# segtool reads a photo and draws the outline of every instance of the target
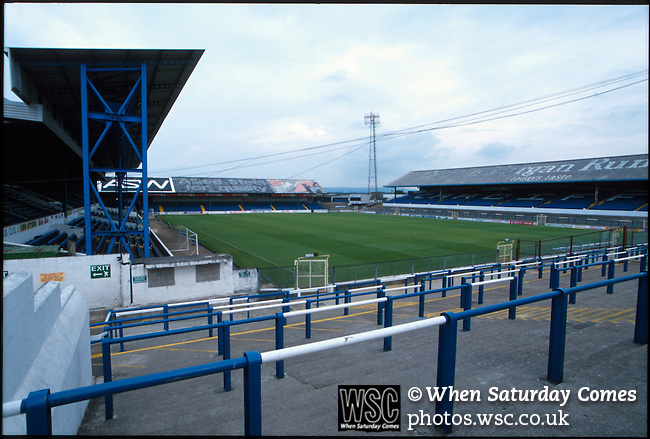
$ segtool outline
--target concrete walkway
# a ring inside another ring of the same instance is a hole
[[[473,401],[454,403],[455,420],[467,425],[456,425],[450,436],[578,436],[582,437],[647,436],[647,345],[633,344],[637,281],[616,284],[614,294],[607,294],[604,288],[577,293],[577,304],[569,305],[563,382],[557,385],[546,381],[549,335],[550,300],[518,308],[516,320],[508,320],[507,311],[473,318],[471,331],[463,332],[459,323],[455,389],[476,391]],[[401,431],[374,435],[429,436],[445,435],[429,423],[434,422],[435,405],[428,398],[426,389],[436,387],[438,328],[430,328],[393,336],[392,350],[384,353],[382,339],[285,360],[285,379],[275,378],[275,364],[262,364],[262,435],[323,436],[358,435],[362,432],[338,431],[338,385],[399,385],[401,398]],[[115,418],[105,422],[103,397],[91,401],[79,435],[202,435],[219,436],[244,435],[243,377],[241,369],[232,373],[232,390],[225,393],[221,374],[115,395]],[[201,332],[130,343],[122,353],[113,345],[112,363],[114,380],[221,360],[217,350],[217,339]],[[352,307],[347,317],[340,310],[314,314],[311,340],[305,340],[304,317],[290,318],[285,329],[285,347],[376,329],[376,306]],[[274,349],[274,333],[272,321],[232,327],[232,359],[250,350],[269,351]],[[428,297],[424,311],[429,318],[445,311],[459,311],[459,294],[456,290],[445,298]],[[416,320],[418,307],[416,299],[395,302],[394,325]],[[539,281],[535,271],[526,273],[523,297],[548,292],[548,273]],[[567,401],[514,401],[520,391],[544,391],[553,396],[568,395]],[[485,286],[485,305],[507,301],[508,287],[499,284]],[[600,269],[585,270],[581,285],[601,281]],[[101,376],[101,354],[94,347],[93,372]],[[638,264],[631,264],[627,274],[617,265],[617,277],[638,272]],[[601,396],[601,390],[616,393],[616,401]],[[491,416],[490,425],[481,425],[479,416]],[[418,388],[425,397],[411,401],[408,396],[417,393]],[[568,286],[569,275],[561,276],[561,286]],[[146,331],[161,330],[160,324]],[[474,293],[473,308],[479,306]]]
[[[157,217],[150,217],[149,222],[149,226],[163,242],[168,249],[172,252],[174,256],[182,256],[197,255],[197,250],[199,255],[213,254],[212,252],[200,245],[200,241],[199,240],[198,250],[196,244],[190,241],[189,243],[185,234],[178,231]]]

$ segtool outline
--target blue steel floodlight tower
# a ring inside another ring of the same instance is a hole
[[[83,179],[85,223],[85,248],[88,255],[93,254],[93,237],[99,237],[100,244],[109,239],[107,252],[111,253],[117,242],[120,252],[127,251],[132,258],[128,236],[141,236],[144,247],[144,257],[149,258],[149,243],[147,151],[148,147],[147,130],[147,67],[145,63],[136,66],[126,64],[98,66],[85,64],[80,64]],[[114,172],[118,183],[117,197],[118,207],[117,217],[113,219],[89,174],[95,173]],[[125,193],[122,182],[128,173],[136,173],[141,176],[139,185],[126,211],[123,205]],[[108,219],[109,230],[93,230],[91,214],[91,193]],[[133,211],[140,194],[142,202],[142,228],[138,227],[134,230],[127,229],[127,220]],[[91,167],[93,156],[102,149],[112,158],[113,167]],[[115,88],[131,88],[124,102],[114,102],[103,97],[102,92],[113,94]],[[97,139],[89,139],[89,123],[103,124],[104,128]],[[94,83],[93,75],[111,77],[111,82],[103,82],[107,90],[98,90],[100,82]],[[134,162],[125,159],[134,151],[141,164],[140,168],[133,168]],[[118,84],[113,79],[122,77],[123,81]]]

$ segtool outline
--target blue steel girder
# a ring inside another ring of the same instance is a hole
[[[143,231],[136,231],[132,233],[126,229],[126,223],[129,216],[133,209],[135,201],[137,198],[137,191],[126,214],[117,220],[120,221],[118,228],[116,225],[107,209],[96,188],[92,186],[93,191],[98,202],[108,220],[108,223],[111,230],[107,232],[96,231],[92,234],[95,236],[100,236],[104,237],[108,236],[115,237],[119,237],[123,235],[137,234],[142,235]],[[121,238],[120,241],[131,257],[130,248],[126,240]],[[113,238],[110,242],[107,251],[110,253],[114,247],[115,239]]]
[[[86,250],[87,254],[93,254],[92,237],[100,237],[101,244],[110,236],[108,252],[112,252],[116,241],[120,242],[132,258],[127,236],[142,235],[144,246],[144,256],[149,257],[147,166],[147,152],[148,148],[147,129],[147,65],[143,63],[139,67],[109,68],[92,68],[85,64],[80,64],[81,87],[82,148],[83,162],[85,228]],[[124,213],[122,185],[118,184],[118,213],[117,224],[113,219],[90,177],[90,172],[115,172],[120,180],[129,172],[142,174],[141,182],[134,194],[128,209]],[[102,95],[100,82],[98,88],[88,76],[89,72],[140,72],[124,101],[118,106],[111,106]],[[122,134],[141,163],[141,169],[124,167],[120,157],[117,167],[105,166],[90,168],[90,161],[100,148],[112,148],[114,155],[120,156],[121,140],[113,138],[112,145],[107,134],[116,123]],[[94,197],[109,221],[109,231],[93,231],[91,227],[91,201]],[[143,230],[126,230],[127,219],[133,211],[139,195],[142,195],[143,223]],[[90,149],[89,121],[104,123],[105,127]],[[127,124],[141,124],[141,144],[139,149],[127,128]],[[89,87],[93,95],[102,105],[104,112],[89,109]],[[128,108],[137,108],[138,89],[140,103],[139,114],[128,113]]]

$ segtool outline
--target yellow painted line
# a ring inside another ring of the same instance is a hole
[[[594,317],[603,314],[601,310],[595,309],[590,312],[580,315],[581,316],[574,319],[581,322],[592,321]],[[571,319],[567,319],[569,320],[573,320],[573,318]]]
[[[541,318],[545,318],[550,316],[550,307],[546,308],[538,308],[534,310],[527,313],[528,318],[534,318],[532,319]]]
[[[112,353],[113,356],[156,349],[163,349],[176,346],[204,341],[218,338],[216,336],[173,343],[168,344]],[[376,312],[375,308],[370,310],[352,314],[339,316],[313,321],[312,324],[320,322],[343,319]],[[464,310],[459,307],[451,309],[425,314],[426,318],[438,316],[445,312],[452,312],[457,313]],[[248,334],[270,330],[274,330],[274,327],[269,327],[234,333],[230,335],[233,336]],[[459,297],[460,293],[426,300],[425,303],[455,298]],[[401,302],[399,301],[394,303],[394,308],[409,306],[418,305],[420,301],[412,302]],[[288,328],[304,329],[304,322],[300,322],[284,326]],[[499,314],[505,314],[509,311],[507,309],[499,312],[486,315],[479,317],[498,318]],[[487,288],[483,292],[509,287],[506,285],[497,287]],[[91,359],[101,358],[101,353],[92,354]],[[524,283],[541,281],[539,279],[524,281]],[[314,330],[336,331],[326,329],[312,328]],[[372,307],[372,305],[367,305],[358,308]],[[354,322],[366,322],[357,320]],[[261,341],[269,341],[267,340],[258,340]]]
[[[600,323],[601,322],[609,320],[612,317],[622,314],[626,313],[635,314],[635,310],[633,309],[626,309],[628,310],[623,310],[616,313],[610,314],[608,314],[593,320]]]
[[[137,349],[129,350],[128,351],[112,353],[111,356],[113,356],[149,350],[166,348],[185,344],[198,342],[207,340],[216,339],[216,337],[208,338],[172,343],[164,345],[155,346]],[[352,314],[348,316],[340,316],[319,320],[313,321],[312,323],[322,322],[361,315],[375,312],[374,310]],[[231,334],[231,338],[233,336],[254,333],[276,329],[273,327],[269,327],[267,328],[263,328]],[[304,323],[295,323],[297,324],[286,325],[285,328],[292,327],[300,325],[304,325]],[[100,358],[102,353],[91,355],[91,358]],[[314,330],[318,328],[311,328]]]
[[[456,297],[460,297],[460,293],[452,295],[445,296],[447,297],[442,297],[426,300],[425,299],[425,303],[431,302],[434,301],[443,300]]]
[[[208,338],[178,342],[165,345],[154,346],[150,347],[129,350],[122,352],[115,352],[110,355],[113,356],[149,350],[181,345],[191,343],[214,339],[216,340],[216,337]],[[99,358],[103,354],[99,353],[91,356],[91,358]]]
[[[630,311],[629,316],[621,316],[621,317],[608,321],[615,323],[621,323],[621,319],[628,318],[630,318],[630,320],[625,320],[628,322],[634,323],[635,321],[635,311]]]
[[[112,367],[126,367],[143,368],[147,368],[147,366],[133,365],[112,364],[111,364]],[[104,364],[100,364],[92,363],[93,366],[101,366]]]
[[[548,316],[550,308],[529,307],[522,308],[524,307],[519,307],[517,310],[517,318],[527,319],[531,319],[542,318]]]
[[[491,318],[499,319],[507,317],[508,313],[509,313],[509,309],[504,309],[506,310],[502,310],[495,312],[491,313],[482,315],[483,316],[478,316],[476,317],[481,317],[488,318],[493,319]]]
[[[612,314],[613,309],[609,309],[597,308],[599,309],[594,309],[594,313],[589,315],[588,317],[580,317],[583,318],[588,318],[591,320],[606,318]],[[620,313],[615,313],[618,314]]]
[[[594,310],[587,308],[584,308],[580,309],[572,309],[567,311],[567,318],[576,318],[576,319],[581,317],[585,314],[589,315],[588,314]]]
[[[207,350],[191,349],[171,348],[159,348],[162,350],[181,351],[203,352],[209,352],[218,353],[218,350]]]

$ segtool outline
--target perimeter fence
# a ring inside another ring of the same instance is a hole
[[[472,252],[413,259],[329,266],[329,279],[331,283],[352,282],[433,271],[456,267],[471,266],[499,262],[499,255],[496,247],[493,251]],[[648,242],[648,229],[622,228],[593,231],[561,238],[542,240],[518,240],[513,243],[516,252],[515,259],[536,258],[551,255],[570,255],[589,250],[603,250],[615,246],[624,247]],[[295,268],[291,266],[283,267],[257,268],[260,282],[264,288],[279,289],[293,288],[295,284]]]

